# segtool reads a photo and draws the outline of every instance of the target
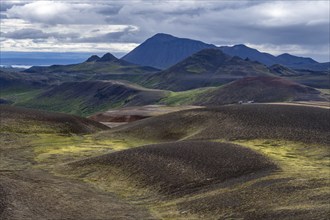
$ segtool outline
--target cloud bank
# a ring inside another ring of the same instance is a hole
[[[329,61],[329,24],[329,1],[237,1],[159,0],[105,1],[81,0],[74,1],[2,1],[0,13],[1,19],[1,49],[9,51],[63,51],[128,52],[148,37],[160,32],[171,34],[175,36],[196,39],[209,43],[221,45],[247,44],[263,51],[278,54],[286,52],[302,56],[310,56],[320,61]]]

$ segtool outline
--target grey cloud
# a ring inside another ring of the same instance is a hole
[[[34,23],[40,23],[46,25],[69,24],[97,24],[104,23],[104,15],[97,12],[97,8],[92,4],[86,4],[88,3],[81,4],[77,3],[73,3],[69,1],[33,1],[35,2],[30,2],[24,5],[16,5],[6,10],[7,16],[10,18],[22,19],[29,22]],[[50,12],[45,14],[44,11]],[[52,8],[52,10],[48,9]]]
[[[33,29],[27,28],[28,29],[23,29],[10,32],[4,33],[1,35],[6,38],[17,39],[25,39],[48,38],[49,36],[49,35],[45,33],[40,30]]]
[[[134,43],[138,43],[140,42],[136,40],[136,34],[139,33],[134,30],[136,29],[132,27],[128,27],[124,29],[124,30],[116,32],[113,32],[105,34],[101,34],[97,36],[93,37],[88,37],[86,38],[82,37],[78,39],[75,40],[82,43],[107,43],[105,42],[114,43],[121,43],[125,42]]]
[[[7,19],[8,18],[6,14],[2,13],[0,13],[0,19]]]
[[[0,11],[2,12],[6,11],[6,10],[11,8],[15,5],[19,5],[18,4],[14,4],[9,2],[3,1],[2,1],[0,5]],[[22,2],[21,5],[23,4]]]
[[[79,37],[80,36],[76,33],[65,34],[53,33],[55,32],[50,33],[46,33],[40,30],[36,29],[28,28],[24,28],[26,29],[22,29],[10,32],[4,33],[2,31],[1,36],[5,38],[18,39],[47,39],[51,37],[55,38],[56,39],[75,38]]]
[[[168,15],[181,15],[185,14],[183,15],[194,16],[199,16],[201,14],[206,12],[206,9],[199,7],[200,8],[196,8],[184,10],[179,10],[171,12],[165,13]]]
[[[311,3],[307,1],[258,1],[254,0],[238,1],[217,1],[213,0],[207,1],[168,1],[164,0],[160,1],[140,0],[129,1],[101,0],[96,1],[88,0],[74,1],[52,1],[55,6],[51,15],[46,16],[35,13],[36,7],[41,7],[42,3],[36,1],[29,4],[19,5],[12,7],[8,4],[5,10],[9,18],[18,18],[33,24],[37,24],[35,30],[19,30],[4,34],[7,38],[18,39],[29,37],[36,39],[47,39],[51,37],[67,42],[76,43],[105,43],[109,42],[140,43],[149,37],[159,32],[168,33],[180,37],[192,38],[219,45],[237,44],[274,45],[296,45],[309,51],[314,55],[319,56],[310,48],[324,48],[319,53],[327,53],[325,45],[329,45],[329,13],[327,4],[322,5],[325,1],[316,1]],[[78,33],[65,34],[53,33],[46,33],[47,27],[56,27],[57,24],[95,24],[95,28],[90,29],[93,37],[82,36]],[[104,34],[96,24],[126,25],[138,27],[138,30],[128,28],[122,31]],[[278,10],[284,9],[284,13]]]
[[[97,7],[95,11],[101,14],[106,15],[117,15],[121,9],[122,9],[123,5],[111,5],[103,4],[98,7]]]
[[[324,24],[320,25],[309,26],[303,25],[292,25],[284,27],[260,28],[253,29],[258,33],[260,37],[254,35],[252,40],[256,42],[253,43],[260,42],[267,42],[275,44],[291,44],[312,45],[316,45],[323,44],[329,42],[329,38],[330,34],[328,24]]]

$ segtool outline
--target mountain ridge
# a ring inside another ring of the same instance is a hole
[[[200,41],[186,38],[181,38],[162,33],[158,33],[144,41],[137,47],[121,58],[122,59],[137,64],[145,66],[152,66],[161,69],[165,69],[183,60],[193,54],[203,49],[212,48],[217,48],[217,46]],[[260,62],[268,66],[276,64],[280,64],[293,69],[307,69],[317,71],[326,71],[330,70],[329,63],[320,63],[308,57],[300,57],[286,53],[276,56],[265,52],[261,52],[256,49],[247,46],[243,44],[239,44],[232,46],[218,46],[225,53],[231,56],[237,56],[243,59],[248,58],[251,60]]]
[[[204,49],[192,55],[173,66],[167,69],[152,75],[146,80],[145,85],[152,88],[172,90],[173,91],[180,91],[198,88],[201,87],[218,86],[243,77],[252,76],[273,76],[273,73],[264,65],[254,61],[244,60],[236,56],[232,57],[224,53],[219,49]]]
[[[192,54],[197,52],[203,49],[210,48],[216,48],[216,46],[211,44],[207,44],[203,42],[195,40],[184,38],[180,38],[167,34],[159,33],[149,38],[142,43],[137,47],[123,57],[122,59],[130,62],[145,66],[150,66],[161,69],[164,69],[175,64],[179,61],[184,59]],[[172,51],[175,50],[175,52]]]
[[[29,73],[61,73],[65,72],[70,73],[132,73],[151,72],[155,72],[159,70],[152,67],[146,66],[142,66],[125,61],[126,60],[119,59],[110,53],[107,53],[100,57],[93,55],[84,62],[76,64],[62,65],[54,65],[45,67],[41,66],[35,66],[23,71]]]

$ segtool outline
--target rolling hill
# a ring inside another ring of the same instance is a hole
[[[30,134],[45,134],[50,133],[67,134],[80,134],[93,133],[99,131],[108,129],[109,128],[99,123],[92,120],[75,116],[59,113],[53,113],[39,110],[17,107],[12,106],[0,105],[1,119],[0,130],[5,133],[8,132]]]
[[[99,111],[103,111],[117,107],[137,105],[145,105],[154,103],[166,96],[166,91],[147,89],[127,82],[113,81],[83,81],[79,82],[68,82],[52,87],[46,91],[43,92],[34,98],[25,102],[18,104],[27,107],[69,113],[86,116]]]
[[[37,77],[31,76],[32,75],[26,73],[18,72],[0,71],[0,83],[1,93],[3,93],[13,91],[21,91],[37,89],[47,86],[46,79],[45,77],[41,76]]]
[[[209,92],[206,92],[198,97],[198,101],[193,104],[206,105],[218,105],[236,103],[240,101],[246,102],[250,100],[257,102],[274,102],[297,101],[329,101],[329,97],[322,95],[320,91],[313,88],[309,87],[287,80],[277,77],[248,77],[246,78],[240,79],[216,89]]]
[[[226,181],[251,174],[254,174],[277,169],[276,165],[265,157],[249,149],[237,145],[202,141],[183,141],[181,142],[174,142],[159,144],[149,145],[90,158],[68,164],[74,169],[80,169],[83,167],[93,166],[114,167],[122,170],[127,173],[132,173],[131,178],[135,180],[141,186],[147,186],[155,188],[159,193],[171,196],[182,196],[202,189],[203,187]]]
[[[186,110],[137,121],[108,131],[103,131],[93,136],[100,142],[119,140],[129,140],[133,147],[137,141],[143,140],[152,144],[66,163],[57,172],[82,179],[98,187],[116,192],[132,201],[151,208],[162,218],[170,217],[174,219],[209,219],[227,217],[239,219],[314,219],[326,219],[329,214],[327,203],[329,197],[328,188],[328,153],[330,126],[328,122],[330,118],[329,110],[315,107],[256,104],[249,105],[236,105]]]
[[[127,54],[122,59],[127,61],[133,63],[144,66],[150,66],[161,69],[165,69],[175,64],[193,54],[203,49],[210,48],[215,48],[216,46],[199,41],[183,38],[178,38],[171,35],[159,33],[151,37]]]
[[[241,139],[282,139],[292,141],[297,141],[330,144],[330,126],[328,122],[330,115],[328,109],[314,108],[302,106],[271,105],[263,104],[252,104],[250,105],[230,105],[218,107],[187,110],[167,114],[134,122],[107,132],[100,134],[100,138],[105,138],[116,135],[147,140],[155,140],[164,142],[168,141],[187,140],[218,139],[232,140]]]
[[[291,69],[279,64],[275,64],[269,67],[269,69],[270,69],[273,74],[274,72],[274,74],[282,77],[283,76],[291,76],[304,75],[299,72],[292,69]]]
[[[251,76],[273,76],[269,69],[264,65],[257,62],[242,59],[238,57],[232,57],[225,54],[220,49],[206,49],[196,53],[175,65],[165,70],[150,76],[144,83],[146,86],[161,89],[166,89],[174,91],[179,91],[192,89],[202,87],[221,85],[240,78]]]

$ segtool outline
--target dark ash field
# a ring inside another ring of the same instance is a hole
[[[244,104],[207,108],[188,109],[139,120],[111,129],[95,121],[70,115],[6,106],[1,106],[1,131],[0,214],[2,219],[46,219],[60,219],[64,218],[77,219],[212,219],[242,218],[247,219],[326,219],[329,215],[329,153],[330,115],[328,109],[316,107],[267,104]]]

